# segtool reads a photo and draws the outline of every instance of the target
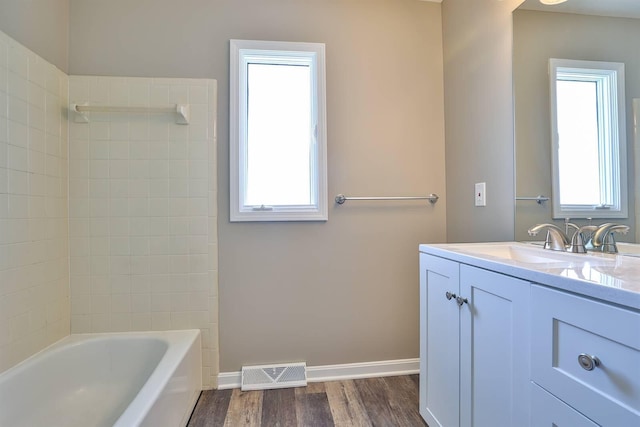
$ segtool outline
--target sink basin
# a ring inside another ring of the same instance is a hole
[[[559,264],[557,266],[582,264],[587,263],[591,265],[604,265],[616,262],[614,258],[600,255],[576,254],[568,252],[554,251],[543,249],[538,247],[514,243],[497,243],[495,244],[471,244],[457,245],[451,248],[471,255],[484,257],[485,256],[529,264]],[[640,256],[640,249],[638,253]]]
[[[616,245],[618,249],[618,253],[621,255],[627,255],[631,256],[640,257],[640,244],[627,243],[623,242],[616,242]]]

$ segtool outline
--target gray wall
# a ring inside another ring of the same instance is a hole
[[[68,72],[68,58],[69,0],[0,0],[0,30],[4,32],[34,52],[55,65],[64,72]]]
[[[523,0],[445,0],[442,6],[444,53],[446,140],[447,224],[447,237],[449,242],[500,240],[512,240],[514,229],[514,167],[512,77],[512,10],[520,4]],[[487,207],[474,207],[474,186],[476,182],[487,182]]]
[[[619,236],[620,240],[633,240],[636,226],[635,222],[633,142],[634,137],[632,99],[640,97],[640,51],[628,40],[640,40],[640,19],[631,19],[519,10],[514,13],[514,79],[516,142],[516,176],[517,194],[534,196],[540,194],[551,195],[551,159],[548,64],[549,58],[556,58],[621,62],[625,62],[626,92],[628,187],[629,193],[629,216],[627,220],[616,219],[615,223],[623,223],[632,227],[632,232],[625,236]],[[552,203],[541,204],[518,202],[516,212],[516,230],[515,235],[517,240],[540,239],[540,235],[531,239],[525,231],[536,223],[551,222]],[[595,223],[608,222],[603,219],[596,219]],[[556,221],[560,226],[564,221]],[[572,221],[582,223],[587,221]]]
[[[316,365],[418,357],[418,243],[445,241],[445,195],[441,5],[413,0],[310,0],[304,1],[208,0],[71,0],[70,37],[70,73],[89,74],[216,78],[219,84],[219,110],[218,123],[220,344],[221,372],[238,370],[242,364],[300,360]],[[229,38],[287,40],[327,43],[327,86],[329,195],[406,195],[436,193],[442,198],[434,207],[414,202],[390,203],[347,202],[344,206],[331,205],[327,223],[228,223],[228,42]]]

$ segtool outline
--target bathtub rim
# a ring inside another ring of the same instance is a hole
[[[139,332],[121,333],[108,333],[117,336],[121,335],[147,337],[152,336],[165,338],[169,343],[167,350],[135,397],[115,422],[114,427],[140,425],[144,419],[157,401],[192,346],[201,339],[201,331],[197,329],[183,330]],[[198,394],[202,389],[202,375],[200,374],[198,379],[199,385]]]
[[[138,338],[154,338],[167,342],[168,346],[161,358],[135,396],[117,419],[114,426],[133,426],[140,425],[162,393],[180,364],[194,344],[201,343],[201,331],[197,329],[186,329],[184,330],[150,331],[110,332],[70,334],[53,343],[8,369],[0,373],[0,379],[9,379],[23,372],[32,364],[52,353],[58,353],[64,350],[78,346],[87,341],[106,341],[113,338],[133,339]],[[198,379],[199,390],[195,397],[196,400],[202,388],[202,375]],[[196,401],[192,396],[193,405]],[[195,349],[200,352],[200,348]]]

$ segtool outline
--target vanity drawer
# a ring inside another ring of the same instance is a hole
[[[531,410],[531,426],[540,427],[598,427],[596,424],[572,408],[549,393],[534,383],[531,383],[531,397],[532,401]]]
[[[640,313],[537,285],[531,287],[532,302],[531,306],[532,318],[532,380],[598,424],[620,426],[640,425]],[[581,354],[585,355],[579,360]]]

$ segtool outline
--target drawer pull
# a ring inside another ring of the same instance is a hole
[[[600,363],[599,359],[595,356],[583,353],[578,356],[578,362],[580,366],[584,369],[588,371],[592,370],[600,365]]]
[[[466,303],[468,304],[468,300],[465,298],[463,298],[459,296],[456,299],[457,304],[461,307],[462,305]]]
[[[447,291],[445,295],[447,299],[447,300],[451,300],[453,298],[455,299],[456,298],[456,294],[454,293],[448,292]]]

